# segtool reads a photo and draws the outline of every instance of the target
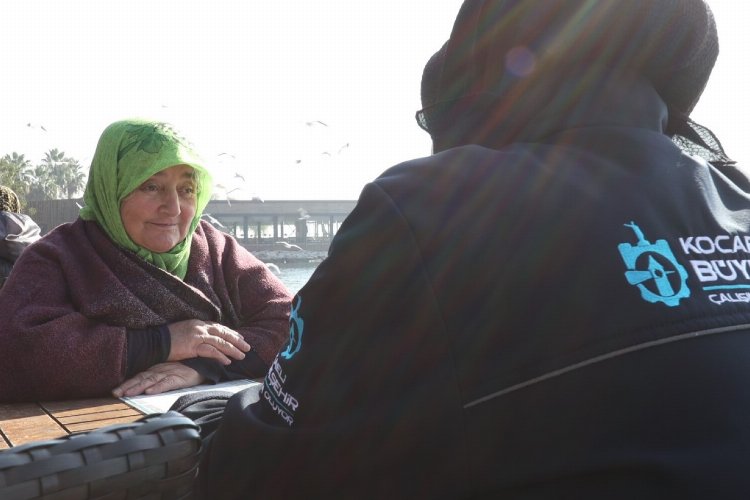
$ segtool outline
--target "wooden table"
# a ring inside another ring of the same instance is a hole
[[[52,439],[73,433],[87,431],[115,424],[132,422],[142,417],[143,413],[118,399],[112,398],[102,398],[51,402],[10,404],[0,404],[0,450],[34,441]]]

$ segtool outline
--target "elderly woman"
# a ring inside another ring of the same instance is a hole
[[[0,310],[3,314],[0,336],[0,402],[101,396],[111,393],[117,396],[155,393],[221,380],[262,376],[287,335],[290,298],[288,290],[265,266],[228,235],[201,221],[201,215],[210,197],[211,176],[190,145],[167,124],[140,120],[115,121],[102,134],[93,159],[79,219],[52,230],[22,255],[0,295]]]

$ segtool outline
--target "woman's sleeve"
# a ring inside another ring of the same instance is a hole
[[[239,281],[239,292],[242,304],[241,309],[241,317],[242,325],[237,329],[252,347],[252,351],[267,367],[273,359],[288,336],[291,295],[281,281],[261,262],[253,257],[257,264],[245,275]],[[263,376],[265,371],[254,376]]]
[[[125,328],[106,325],[83,315],[76,301],[82,299],[73,288],[71,263],[75,258],[63,262],[59,258],[60,253],[41,242],[26,249],[16,263],[10,277],[0,291],[0,396],[0,402],[103,396],[121,381],[125,367],[126,337]],[[81,269],[86,269],[86,263],[81,263]]]
[[[163,325],[139,329],[128,328],[126,331],[127,339],[127,370],[124,377],[128,379],[156,364],[161,363],[166,361],[170,352],[171,344],[171,338],[168,325]]]
[[[291,295],[283,283],[268,269],[266,265],[237,243],[235,239],[230,244],[232,261],[225,266],[226,283],[230,283],[229,295],[239,323],[234,327],[252,347],[251,351],[247,353],[245,359],[233,362],[228,367],[219,367],[214,361],[212,371],[222,379],[245,378],[256,378],[264,376],[271,362],[288,336]],[[199,361],[204,367],[213,364]]]

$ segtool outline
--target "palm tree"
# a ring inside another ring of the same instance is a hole
[[[64,190],[67,197],[69,199],[75,198],[82,191],[86,184],[86,174],[83,169],[78,160],[71,158],[65,158],[66,162],[64,164]]]
[[[41,164],[36,166],[34,173],[35,181],[32,186],[30,197],[45,199],[74,198],[84,188],[86,181],[86,175],[78,160],[65,156],[65,153],[55,148],[46,152]]]
[[[30,200],[39,200],[52,199],[56,198],[56,190],[55,181],[53,177],[53,171],[44,164],[39,164],[34,167],[33,174],[34,179],[30,187],[28,196]]]
[[[22,200],[29,191],[33,178],[31,163],[24,155],[13,152],[11,155],[7,154],[0,158],[0,185],[4,185],[16,192]]]

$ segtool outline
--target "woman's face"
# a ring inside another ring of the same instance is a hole
[[[120,208],[120,214],[125,230],[134,243],[153,252],[162,253],[169,251],[186,237],[188,229],[195,215],[197,183],[193,168],[186,165],[177,165],[163,170],[153,175],[122,200]]]

